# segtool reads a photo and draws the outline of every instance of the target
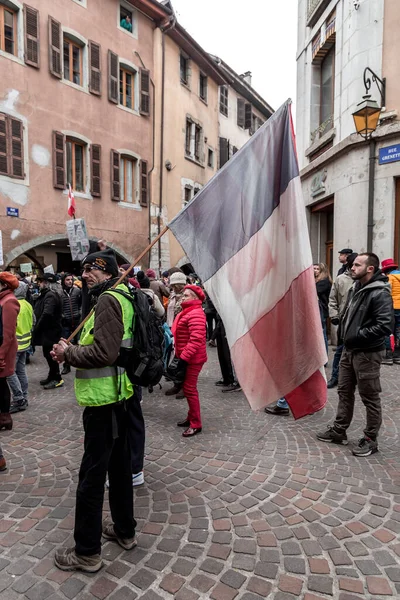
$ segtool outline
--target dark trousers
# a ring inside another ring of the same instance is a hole
[[[11,397],[9,388],[6,377],[0,377],[0,413],[9,413],[10,409],[10,401]]]
[[[215,319],[215,314],[211,313],[206,313],[207,331],[207,340],[211,340],[213,335]]]
[[[345,433],[353,418],[355,399],[355,389],[357,385],[362,402],[366,409],[366,427],[364,431],[365,436],[371,439],[376,440],[382,421],[382,415],[380,395],[381,390],[380,379],[380,365],[384,355],[384,351],[360,352],[353,352],[343,349],[342,357],[340,362],[338,390],[339,400],[336,419],[333,428],[340,433]]]
[[[50,354],[53,347],[51,344],[51,346],[43,345],[42,350],[43,348],[43,354],[48,364],[49,368],[48,378],[52,381],[60,381],[61,379],[59,365],[56,361],[55,362]]]
[[[218,332],[216,337],[217,343],[217,350],[220,367],[223,381],[228,384],[233,383],[234,377],[232,366],[230,351],[225,332],[225,329],[221,321],[218,325]]]
[[[76,500],[76,510],[74,536],[76,554],[88,556],[101,553],[102,515],[105,482],[107,471],[109,476],[109,502],[115,533],[122,538],[131,538],[135,535],[136,522],[133,516],[133,500],[130,445],[129,446],[128,434],[132,408],[132,401],[128,400],[117,404],[85,408],[83,415],[83,424],[85,433],[84,452],[80,469]]]
[[[333,360],[331,378],[337,381],[338,381],[339,377],[339,366],[344,346],[343,347],[343,344],[337,346],[335,354]]]
[[[145,425],[140,402],[142,397],[142,388],[139,386],[135,386],[135,393],[130,401],[131,409],[128,413],[129,423],[129,429],[128,434],[131,453],[131,471],[133,475],[143,471],[144,462],[145,440]]]

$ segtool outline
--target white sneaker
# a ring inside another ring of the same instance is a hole
[[[144,474],[142,470],[141,472],[132,475],[132,485],[133,487],[143,485],[144,483]]]

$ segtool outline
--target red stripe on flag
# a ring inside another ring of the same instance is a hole
[[[322,409],[325,405],[327,401],[327,383],[325,378],[319,370],[318,370],[301,385],[291,392],[285,395],[285,397],[289,405],[295,419],[297,419],[314,413]]]
[[[311,266],[294,280],[283,298],[266,314],[261,317],[248,333],[234,343],[231,352],[237,375],[248,401],[253,409],[259,409],[294,391],[318,371],[326,361],[326,355],[321,322],[316,293],[313,270]],[[316,402],[311,388],[307,388],[311,395],[308,399],[304,394],[299,394],[292,399],[292,406],[297,405],[294,413],[304,415],[315,411]],[[325,404],[327,392],[326,385],[319,408]],[[318,384],[314,394],[321,394],[321,389]],[[316,379],[311,381],[311,385],[320,381]]]

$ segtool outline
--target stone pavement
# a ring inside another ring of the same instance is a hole
[[[10,471],[0,475],[0,600],[131,599],[156,600],[162,598],[232,600],[255,600],[267,597],[274,600],[375,599],[400,596],[400,479],[399,459],[400,389],[399,367],[383,367],[384,424],[378,454],[364,460],[353,457],[349,448],[316,442],[315,431],[331,422],[337,401],[336,390],[331,391],[327,409],[300,421],[251,412],[242,393],[222,394],[213,384],[219,376],[215,349],[209,349],[210,360],[202,374],[200,383],[204,433],[186,441],[175,423],[185,416],[186,402],[165,397],[161,391],[145,397],[143,406],[147,425],[145,485],[135,490],[135,511],[138,522],[138,547],[128,553],[112,542],[103,544],[104,568],[95,575],[59,572],[53,565],[54,548],[71,542],[77,475],[82,452],[81,409],[75,405],[71,373],[63,389],[45,392],[37,382],[46,373],[39,349],[29,369],[30,387],[30,410],[15,416],[13,431],[0,433]],[[356,440],[362,435],[363,411],[358,407],[349,437]]]

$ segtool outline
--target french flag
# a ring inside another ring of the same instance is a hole
[[[69,183],[68,200],[68,209],[67,211],[69,216],[75,218],[76,208],[76,204],[74,194],[71,186]]]
[[[272,116],[173,220],[169,226],[201,278],[224,323],[234,365],[241,386],[252,408],[258,410],[282,397],[286,397],[295,420],[322,409],[328,400],[324,366],[327,359],[317,298],[305,210],[301,188],[289,100]]]

